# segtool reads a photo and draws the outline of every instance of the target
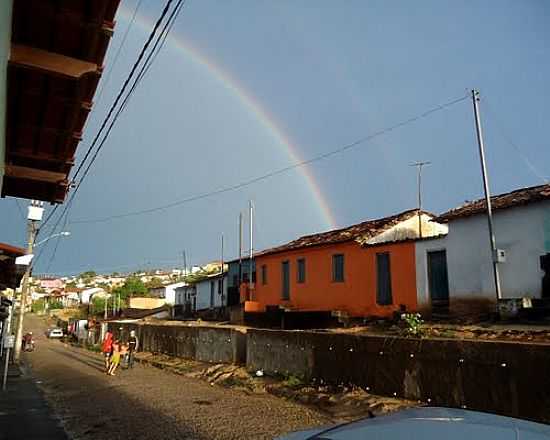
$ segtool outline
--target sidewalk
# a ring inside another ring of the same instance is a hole
[[[14,365],[10,365],[8,372],[7,388],[5,392],[0,390],[0,440],[30,440],[39,439],[64,440],[68,439],[64,430],[53,416],[42,394],[30,376],[24,374]]]

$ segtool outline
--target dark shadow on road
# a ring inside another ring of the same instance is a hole
[[[82,357],[89,357],[87,356],[80,356],[67,350],[63,348],[55,348],[51,347],[53,348],[48,348],[52,351],[60,355],[71,359],[75,361],[93,368],[96,370],[103,372],[105,371],[105,367],[103,362],[101,360],[93,358],[88,361],[81,358]]]

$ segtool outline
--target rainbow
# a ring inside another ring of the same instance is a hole
[[[229,73],[203,54],[187,40],[171,33],[166,41],[173,49],[182,53],[197,66],[201,68],[217,82],[234,96],[245,109],[250,112],[267,133],[277,142],[286,153],[292,164],[299,163],[303,160],[300,155],[297,147],[290,138],[278,125],[274,117]],[[327,200],[324,196],[319,185],[311,171],[305,165],[297,168],[302,175],[312,195],[320,215],[325,223],[325,227],[333,229],[337,227],[337,223]],[[155,23],[149,18],[138,13],[135,18],[134,24],[138,25],[143,30],[149,32]],[[117,17],[122,17],[127,23],[131,19],[133,12],[121,4]]]

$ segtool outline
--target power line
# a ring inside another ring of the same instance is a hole
[[[151,32],[148,37],[139,54],[116,97],[101,125],[98,131],[73,177],[73,181],[76,178],[90,154],[95,146],[119,102],[147,51],[151,42],[155,36],[160,25],[167,13],[173,0],[167,0],[165,5]]]
[[[123,37],[115,55],[113,61],[110,66],[104,80],[101,84],[101,88],[96,99],[96,105],[100,101],[104,91],[108,84],[112,73],[118,61],[121,51],[125,44],[130,31],[134,23],[139,9],[143,0],[139,0],[135,7],[129,23],[126,29]]]
[[[486,98],[484,98],[485,107],[495,123],[498,131],[502,138],[511,146],[512,146],[533,174],[544,183],[548,185],[549,180],[538,170],[526,155],[515,142],[514,143],[507,134],[495,113]]]
[[[125,108],[136,88],[148,71],[166,40],[167,36],[184,4],[186,0],[178,0],[163,28],[157,37],[155,42],[132,85],[130,90],[126,95],[122,103],[119,107],[99,145],[87,166],[83,175],[76,186],[61,214],[58,218],[52,230],[54,233],[63,217],[65,217],[65,225],[67,224],[68,214],[79,188],[84,180],[111,132],[119,116]],[[113,111],[124,92],[136,70],[153,37],[156,33],[160,24],[166,15],[172,0],[169,0],[161,15],[157,21],[137,60],[128,76],[108,114],[98,132],[73,178],[75,178],[87,159],[111,116]],[[54,259],[59,242],[58,239],[54,253],[49,263],[49,267]],[[55,208],[46,220],[47,222],[53,215]],[[38,256],[42,254],[43,250]]]
[[[169,10],[171,4],[174,0],[168,0],[164,7],[152,30],[143,46],[137,59],[132,67],[116,97],[93,140],[85,154],[75,173],[71,180],[75,180],[80,172],[100,137],[108,122],[113,113],[139,65],[151,42],[155,36],[161,23],[164,19]],[[59,205],[56,205],[42,224],[42,229],[49,222],[55,213]],[[135,19],[141,0],[134,11],[131,23],[127,29],[127,33],[129,32],[129,28]],[[67,212],[67,208],[64,208],[61,218]],[[72,199],[78,188],[78,185],[70,198]],[[127,35],[126,34],[123,42],[119,48],[120,51]],[[60,218],[54,227],[55,230],[59,222]],[[115,60],[118,56],[118,51]]]
[[[253,184],[306,165],[323,160],[335,155],[340,154],[357,146],[409,124],[413,123],[434,113],[443,110],[469,98],[469,94],[461,97],[436,106],[424,112],[378,131],[370,135],[360,138],[355,141],[330,151],[270,172],[239,183],[201,194],[182,199],[163,205],[151,208],[119,214],[97,219],[83,220],[76,220],[71,222],[71,224],[97,223],[109,221],[115,219],[145,214],[168,209],[177,206],[224,193],[238,190]]]

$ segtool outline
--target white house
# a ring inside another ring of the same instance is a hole
[[[227,272],[210,275],[202,280],[195,283],[196,289],[196,302],[195,309],[197,311],[222,307],[227,304]]]
[[[80,300],[81,304],[89,304],[92,299],[92,297],[98,297],[103,298],[111,296],[103,289],[98,287],[96,287],[92,288],[86,289],[81,292],[80,293]]]
[[[177,282],[179,283],[174,283],[164,286],[165,291],[164,292],[164,296],[166,304],[173,305],[180,304],[175,300],[177,300],[176,295],[176,290],[177,288],[185,286],[187,284],[184,282]]]
[[[484,198],[443,213],[436,221],[448,223],[449,230],[446,237],[416,242],[416,262],[418,303],[420,309],[429,307],[433,304],[447,305],[456,312],[472,312],[479,309],[494,309],[496,294],[486,212],[486,204]],[[502,299],[521,298],[538,298],[550,296],[550,291],[543,292],[543,261],[550,259],[550,184],[522,189],[492,197],[494,230],[498,252],[498,268],[500,276],[501,293]]]

